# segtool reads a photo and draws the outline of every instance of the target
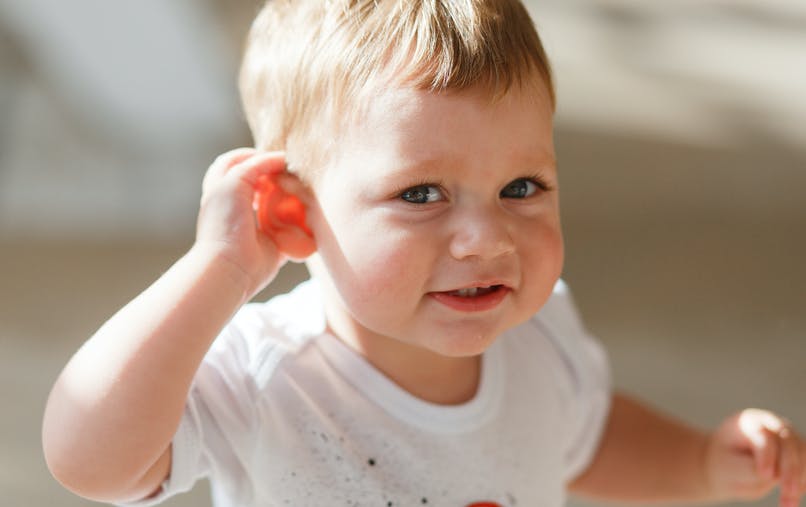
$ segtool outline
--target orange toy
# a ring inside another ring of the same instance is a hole
[[[256,215],[259,229],[271,237],[280,230],[288,226],[298,227],[309,235],[313,235],[306,223],[305,208],[301,201],[295,196],[287,193],[273,180],[272,175],[263,174],[257,177],[253,206],[256,211]]]

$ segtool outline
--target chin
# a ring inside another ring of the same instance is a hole
[[[444,356],[457,358],[477,356],[483,353],[493,344],[501,333],[476,333],[469,333],[454,337],[443,338],[438,341],[439,345],[439,349],[434,351]]]
[[[431,344],[438,344],[439,349],[438,353],[451,357],[464,357],[480,355],[508,330],[528,320],[533,313],[521,311],[522,315],[509,314],[503,318],[486,322],[482,320],[451,323],[445,334],[441,336],[435,336]]]

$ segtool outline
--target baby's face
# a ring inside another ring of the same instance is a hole
[[[505,330],[526,320],[544,304],[560,274],[563,260],[551,111],[547,94],[514,90],[494,105],[478,91],[438,95],[395,87],[377,94],[364,116],[339,134],[338,154],[312,184],[314,198],[308,217],[319,249],[311,264],[315,276],[324,284],[329,324],[339,337],[364,352],[383,343],[403,344],[445,356],[459,357],[480,354]]]

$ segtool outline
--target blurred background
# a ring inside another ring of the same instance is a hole
[[[565,273],[590,328],[601,338],[610,353],[616,385],[699,426],[713,426],[725,415],[745,406],[762,406],[783,412],[806,432],[806,126],[806,4],[800,0],[680,0],[673,2],[641,2],[637,0],[530,0],[529,5],[554,64],[558,82],[557,145],[559,153],[567,259]],[[234,85],[242,40],[259,2],[190,1],[0,0],[0,403],[0,488],[5,506],[93,506],[61,489],[46,472],[39,441],[41,414],[49,387],[73,351],[112,313],[160,275],[192,242],[202,174],[217,153],[250,143]],[[202,483],[191,493],[165,504],[173,507],[208,506],[207,485]],[[284,291],[306,274],[299,266],[290,266],[271,292]],[[776,495],[752,505],[776,506]]]

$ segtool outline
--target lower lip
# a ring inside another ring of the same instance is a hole
[[[509,293],[511,290],[505,287],[501,287],[487,294],[470,297],[464,297],[458,296],[445,292],[436,292],[428,294],[437,301],[452,309],[464,312],[480,312],[493,309],[498,306]]]

